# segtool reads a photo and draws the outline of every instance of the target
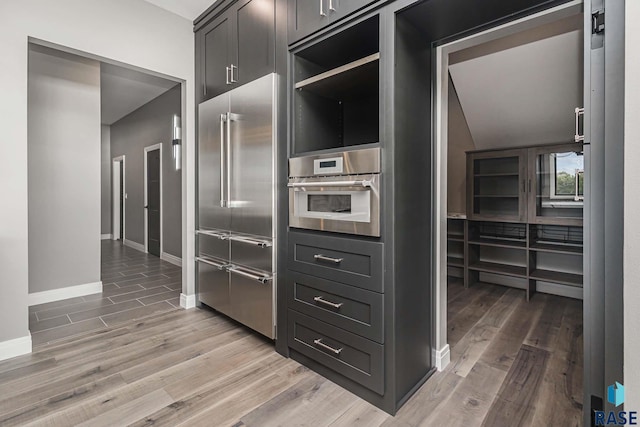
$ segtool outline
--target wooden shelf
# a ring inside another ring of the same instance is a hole
[[[470,239],[469,244],[484,246],[488,246],[505,248],[518,249],[526,249],[526,241],[520,241],[507,239],[493,238],[478,238],[474,239]]]
[[[519,198],[519,195],[474,195],[475,198],[517,198],[515,199]]]
[[[580,245],[560,244],[552,243],[545,243],[535,242],[530,245],[530,250],[534,251],[543,252],[556,253],[576,255],[583,255],[583,247]]]
[[[464,235],[460,234],[448,234],[447,236],[447,240],[460,242],[464,242]]]
[[[303,80],[295,84],[295,89],[310,91],[326,98],[338,99],[359,94],[370,92],[371,86],[374,85],[377,92],[378,70],[380,53],[378,52],[344,65]]]
[[[447,264],[448,266],[464,268],[464,262],[463,258],[456,257],[452,256],[448,256],[447,259]]]
[[[536,269],[529,274],[531,279],[560,284],[578,287],[582,287],[583,283],[583,276],[579,274],[566,273],[548,270]]]
[[[483,261],[478,261],[471,264],[470,263],[468,269],[481,272],[492,273],[510,276],[523,278],[527,278],[527,271],[526,267],[516,266],[505,264],[496,263]]]

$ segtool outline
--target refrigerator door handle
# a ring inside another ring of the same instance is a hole
[[[232,122],[237,121],[240,115],[230,112],[226,114],[226,169],[226,199],[227,199],[225,207],[229,208],[233,207],[233,203],[231,195],[232,167]]]
[[[228,121],[228,115],[224,113],[220,115],[220,207],[226,208],[228,203],[227,198],[225,195],[226,187],[225,181],[227,174],[226,175],[227,160],[226,162],[227,154],[227,149],[225,145],[225,123],[227,123],[227,128],[229,128]]]

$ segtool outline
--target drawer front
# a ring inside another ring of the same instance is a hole
[[[198,248],[198,256],[211,256],[216,258],[225,260],[229,258],[229,240],[224,240],[216,236],[199,233],[197,234]]]
[[[263,283],[257,281],[232,272],[230,272],[230,285],[231,317],[271,339],[275,339],[274,320],[273,282],[270,281]]]
[[[380,395],[384,395],[384,379],[383,346],[310,317],[289,309],[289,320],[288,343],[291,348],[324,365],[342,375],[372,390]]]
[[[230,241],[231,247],[231,263],[246,266],[250,268],[267,272],[271,272],[274,270],[272,265],[273,251],[273,247],[259,244],[260,240],[271,245],[271,240],[263,240],[251,238],[245,240],[239,236],[234,236]],[[233,240],[238,237],[238,240]]]
[[[221,270],[212,265],[202,261],[198,261],[196,265],[197,270],[198,290],[198,297],[199,301],[220,312],[229,315],[231,314],[231,305],[229,283],[229,273],[225,270]]]
[[[289,307],[320,320],[382,344],[383,340],[383,295],[381,294],[291,271],[287,276],[287,295]]]
[[[310,235],[296,232],[289,232],[289,269],[315,276],[378,292],[383,292],[383,281],[382,277],[383,265],[383,243],[368,242],[352,239],[327,236]]]

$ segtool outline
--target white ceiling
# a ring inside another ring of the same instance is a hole
[[[476,57],[469,55],[470,59],[450,65],[450,74],[471,133],[477,149],[502,148],[572,141],[574,133],[574,108],[582,105],[582,71],[583,67],[582,46],[582,31],[575,30],[550,37]]]
[[[159,7],[192,21],[197,17],[217,0],[144,0]]]
[[[176,85],[176,82],[110,64],[101,63],[101,124],[110,125],[154,99]]]

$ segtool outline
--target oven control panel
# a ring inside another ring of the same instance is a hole
[[[337,157],[333,158],[314,159],[314,175],[340,174],[343,174],[343,157]]]

